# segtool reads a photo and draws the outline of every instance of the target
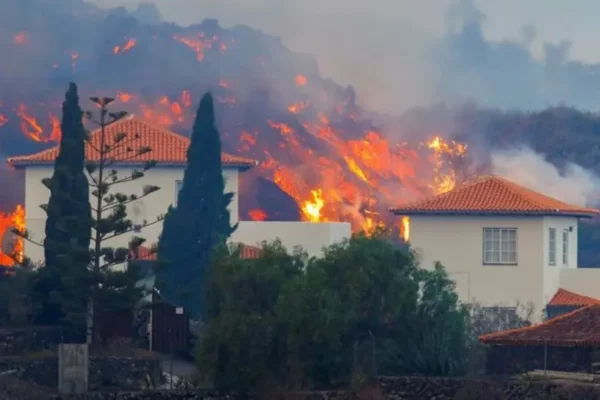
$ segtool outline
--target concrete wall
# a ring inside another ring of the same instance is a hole
[[[468,216],[413,216],[410,221],[411,231],[410,242],[420,256],[421,266],[431,269],[436,261],[440,261],[446,268],[452,279],[456,281],[458,294],[463,302],[477,301],[483,305],[493,306],[497,305],[514,306],[516,302],[525,303],[533,302],[536,311],[544,308],[544,292],[543,271],[544,267],[543,218],[537,217],[490,217]],[[483,229],[488,228],[517,228],[517,265],[484,265],[483,260]]]
[[[573,268],[568,269],[560,269],[560,287],[575,293],[600,299],[600,268]]]
[[[169,206],[175,202],[177,190],[177,181],[183,180],[184,166],[180,167],[157,167],[147,172],[144,177],[131,182],[115,185],[113,193],[121,191],[126,194],[141,194],[143,186],[148,185],[160,186],[160,190],[128,205],[128,213],[133,222],[141,224],[143,220],[154,221],[160,215],[166,213]],[[42,242],[44,238],[44,234],[46,214],[39,206],[48,202],[49,190],[40,182],[44,178],[51,177],[53,170],[53,166],[32,166],[25,169],[25,204],[27,228],[35,241]],[[145,228],[140,232],[121,236],[105,244],[116,246],[126,246],[132,236],[140,236],[146,238],[148,245],[156,242],[162,230],[162,223],[158,223]],[[237,192],[238,186],[238,169],[225,169],[226,191],[231,192]],[[39,246],[25,242],[25,254],[34,261],[43,261],[43,251]],[[232,224],[238,221],[238,199],[236,195],[229,207],[231,214]],[[118,172],[118,176],[122,178],[131,174],[131,168],[115,168]],[[94,201],[93,196],[90,201]]]
[[[544,260],[544,300],[546,303],[550,301],[552,297],[560,287],[564,287],[561,282],[561,274],[564,269],[576,269],[578,265],[578,222],[577,218],[569,217],[544,217],[543,222],[543,240],[544,248],[543,252]],[[549,232],[551,227],[556,229],[556,264],[551,266],[549,256],[550,236]],[[563,265],[563,243],[562,239],[563,232],[567,232],[568,238],[568,252],[567,263]]]
[[[258,245],[263,241],[271,241],[276,239],[280,239],[283,245],[291,252],[295,246],[301,246],[311,256],[321,256],[323,248],[335,243],[339,243],[344,239],[349,238],[351,234],[351,227],[349,223],[342,223],[338,222],[328,223],[292,222],[274,222],[242,221],[232,236],[231,241],[255,246]]]

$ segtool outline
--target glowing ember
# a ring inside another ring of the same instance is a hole
[[[13,213],[8,214],[0,213],[0,236],[3,245],[6,244],[7,238],[4,236],[14,228],[24,232],[25,227],[25,210],[22,205],[18,205],[15,209]],[[22,262],[23,260],[23,252],[24,246],[23,239],[17,236],[11,240],[9,245],[10,249],[7,253],[4,249],[0,249],[0,265],[6,266],[10,266],[14,265],[15,261]]]
[[[297,86],[303,86],[307,84],[307,79],[305,76],[301,75],[297,75],[295,78],[295,82]]]
[[[135,47],[137,40],[134,38],[129,39],[125,38],[126,42],[123,46],[119,45],[114,46],[113,50],[113,54],[116,54],[114,55],[125,53],[129,51],[134,47]]]
[[[4,116],[6,115],[0,114],[0,127],[7,123],[9,121],[8,117]]]
[[[19,45],[25,44],[27,41],[27,34],[24,32],[20,32],[13,35],[13,43]]]
[[[310,222],[319,222],[323,221],[321,211],[325,203],[322,196],[322,189],[311,190],[312,200],[305,201],[302,207],[302,211],[306,217]]]
[[[251,209],[248,214],[252,221],[265,221],[268,217],[267,213],[264,210],[260,209]]]
[[[221,39],[215,35],[210,37],[206,37],[204,33],[201,32],[194,36],[187,36],[173,35],[173,39],[174,39],[186,45],[196,53],[196,57],[198,62],[202,62],[205,58],[205,54],[204,54],[207,49],[216,48],[223,54],[227,49],[226,43],[218,43]]]
[[[21,119],[21,125],[20,123],[21,130],[26,136],[37,142],[59,141],[61,136],[60,127],[60,122],[58,118],[49,112],[48,116],[51,126],[50,133],[45,133],[44,129],[41,127],[36,118],[30,115],[25,104],[20,104],[20,105],[16,113]]]
[[[300,113],[301,111],[309,106],[309,102],[307,101],[305,102],[297,102],[288,107],[288,111],[291,113],[296,114]]]

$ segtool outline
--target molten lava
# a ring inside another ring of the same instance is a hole
[[[14,266],[15,260],[22,263],[24,256],[23,252],[24,248],[23,238],[18,236],[10,238],[10,243],[7,243],[7,233],[10,233],[13,228],[23,232],[25,228],[25,210],[22,205],[18,205],[12,213],[0,213],[0,237],[2,240],[2,249],[0,249],[0,265],[7,266]]]
[[[114,46],[113,50],[113,54],[117,55],[118,54],[125,53],[129,51],[134,47],[135,47],[137,41],[134,37],[129,39],[125,38],[126,42],[122,45],[118,45]]]

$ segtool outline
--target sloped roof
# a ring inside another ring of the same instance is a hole
[[[585,306],[597,304],[600,304],[600,300],[590,297],[582,295],[560,288],[553,297],[548,304],[550,306]]]
[[[497,332],[481,336],[480,341],[485,344],[523,346],[532,345],[544,345],[546,342],[548,346],[563,347],[593,347],[600,346],[600,305],[594,304],[576,310],[536,325],[501,332]]]
[[[259,258],[262,251],[262,249],[258,247],[254,246],[250,246],[245,244],[241,244],[240,255],[241,259],[255,259]]]
[[[130,116],[113,123],[105,127],[105,139],[108,144],[114,143],[115,134],[124,133],[128,136],[123,142],[128,141],[133,150],[144,147],[148,147],[152,150],[137,156],[133,156],[134,153],[125,151],[127,146],[123,146],[121,150],[116,150],[109,156],[119,162],[131,164],[142,163],[153,160],[160,164],[186,165],[187,161],[187,149],[190,143],[190,139],[181,135],[153,125],[139,118]],[[6,160],[11,166],[22,167],[33,165],[45,165],[54,163],[59,153],[59,145],[53,147],[34,154],[10,157]],[[258,165],[255,160],[229,154],[222,152],[222,164],[226,167],[245,169]],[[90,143],[86,144],[86,160],[95,161],[99,159],[99,154],[94,148],[100,148],[102,132],[98,129],[90,134]],[[138,138],[134,139],[137,134]]]
[[[393,213],[397,215],[433,215],[440,214],[451,215],[455,214],[468,215],[483,215],[487,214],[504,215],[564,215],[582,217],[590,217],[600,214],[600,210],[575,206],[544,195],[496,176],[484,176],[466,182],[450,191],[425,200],[389,209]]]

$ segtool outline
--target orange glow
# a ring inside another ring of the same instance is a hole
[[[446,164],[445,157],[464,157],[467,150],[467,145],[452,141],[447,143],[441,136],[436,136],[427,143],[427,147],[433,150],[434,174],[433,184],[431,186],[435,194],[441,194],[450,191],[455,187],[457,179],[455,169],[449,169],[448,171],[444,171],[444,167]]]
[[[305,76],[301,75],[297,75],[295,78],[295,82],[297,86],[303,86],[307,84],[307,79]]]
[[[404,240],[404,241],[408,242],[410,238],[410,218],[407,216],[403,216],[401,219],[401,236]]]
[[[260,209],[253,209],[249,211],[249,217],[254,221],[265,221],[268,217],[267,213],[264,210]]]
[[[28,35],[24,32],[20,32],[13,35],[13,43],[19,45],[25,44],[28,40]]]
[[[123,46],[119,45],[114,46],[113,50],[113,54],[116,54],[114,55],[125,53],[129,51],[134,47],[135,47],[137,40],[134,38],[129,39],[125,38],[126,42]]]
[[[5,235],[13,229],[16,229],[22,232],[25,230],[25,210],[22,205],[18,205],[11,214],[0,213],[0,237],[4,245],[7,239]],[[0,250],[0,265],[9,266],[14,265],[15,261],[22,262],[24,257],[23,251],[24,247],[23,238],[16,236],[10,244],[11,249],[8,253],[1,249]]]
[[[322,195],[322,189],[311,190],[312,199],[305,201],[302,207],[302,211],[306,217],[310,222],[323,222],[323,217],[321,214],[321,210],[325,204]]]
[[[116,96],[117,99],[124,103],[128,103],[129,102],[133,99],[136,98],[135,96],[129,93],[122,92],[118,92]]]
[[[304,102],[297,102],[293,104],[288,107],[288,111],[291,113],[296,114],[300,113],[302,110],[308,107],[309,103],[308,101]]]
[[[54,115],[48,112],[48,117],[50,125],[50,129],[44,130],[36,118],[30,115],[25,104],[20,104],[20,105],[16,113],[22,121],[20,125],[22,133],[36,142],[40,142],[59,141],[61,136],[60,127],[60,120]]]
[[[196,57],[198,62],[202,62],[205,57],[205,51],[212,48],[218,49],[219,52],[222,53],[226,52],[227,46],[225,43],[221,42],[219,37],[215,35],[210,37],[205,36],[205,34],[201,32],[195,35],[189,36],[173,35],[173,39],[177,41],[186,45],[196,53]]]
[[[6,115],[0,114],[0,127],[4,125],[9,121],[8,117],[4,116]]]

